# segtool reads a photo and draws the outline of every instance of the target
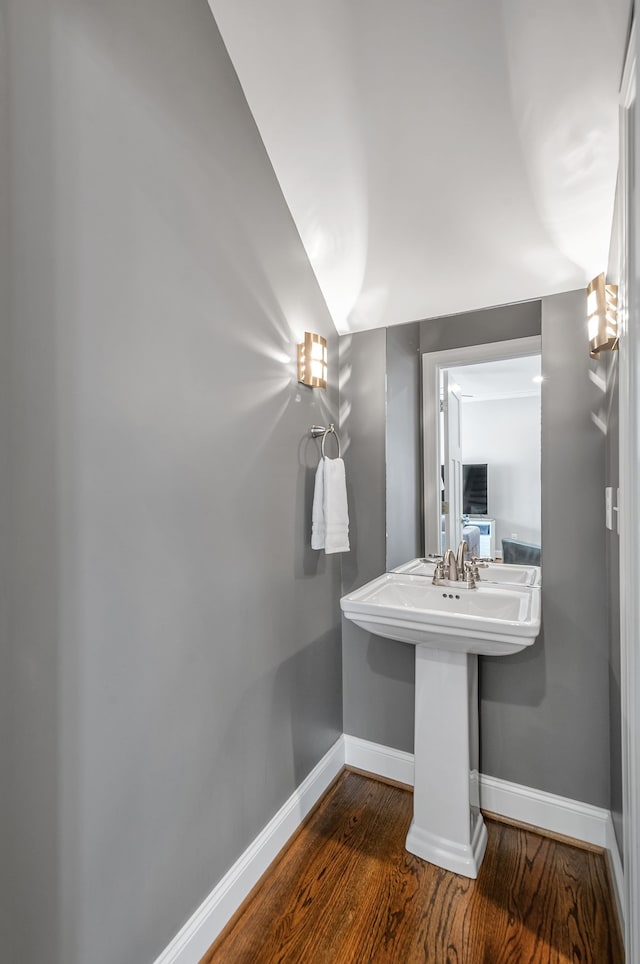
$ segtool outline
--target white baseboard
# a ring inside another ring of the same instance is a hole
[[[504,781],[485,775],[480,775],[480,795],[482,808],[524,823],[531,824],[549,832],[561,834],[603,848],[607,854],[620,922],[624,924],[624,878],[623,869],[610,811],[567,798]]]
[[[344,766],[344,740],[341,736],[222,879],[156,960],[154,964],[194,964],[199,961],[299,825]]]
[[[528,823],[550,832],[568,836],[603,848],[607,846],[606,833],[607,820],[611,817],[609,811],[564,797],[480,774],[480,796],[482,808],[524,823]]]
[[[345,765],[368,771],[381,777],[412,786],[414,785],[414,758],[413,754],[344,734]]]
[[[602,847],[608,851],[617,898],[621,907],[624,890],[623,871],[610,812],[601,808],[485,775],[480,775],[481,806],[487,810],[520,822],[531,824],[549,832],[565,835],[581,841]],[[412,786],[414,782],[414,763],[413,754],[344,734],[345,763],[376,775]]]

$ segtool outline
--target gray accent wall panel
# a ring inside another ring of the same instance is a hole
[[[387,537],[386,558],[387,569],[391,569],[410,559],[423,555],[421,402],[420,387],[420,327],[417,322],[393,327],[387,329],[386,398],[386,522]]]
[[[610,747],[611,766],[610,771],[610,808],[620,855],[624,853],[623,841],[624,833],[623,808],[621,684],[620,621],[620,544],[615,517],[613,530],[605,530],[609,642],[610,648],[609,665]],[[601,419],[606,427],[606,456],[605,485],[613,487],[614,504],[617,504],[617,491],[619,484],[619,405],[618,352],[606,353],[595,365],[598,376],[606,381],[606,391],[601,410]],[[617,192],[613,218],[607,275],[610,282],[619,284],[620,261],[619,242],[620,229],[619,192]]]
[[[518,338],[540,335],[540,301],[536,300],[422,321],[420,339],[422,353],[439,351]]]
[[[13,880],[5,870],[13,865],[13,836],[10,829],[15,818],[12,808],[13,800],[10,791],[10,775],[12,770],[13,664],[9,617],[9,569],[10,521],[9,492],[10,476],[8,455],[9,451],[10,352],[9,345],[10,332],[9,317],[10,297],[9,182],[8,50],[6,0],[0,0],[0,548],[0,772],[2,776],[2,787],[0,791],[0,867],[5,868],[0,874],[0,945],[8,960],[15,960],[14,929],[15,910]]]
[[[617,520],[614,513],[614,529],[605,531],[605,556],[607,579],[609,650],[609,680],[611,783],[610,807],[620,855],[623,851],[622,738],[621,695],[620,612],[620,544],[616,526]],[[613,487],[613,503],[617,505],[617,489],[619,485],[619,418],[618,353],[613,353],[600,363],[601,369],[599,374],[606,379],[607,388],[601,413],[602,420],[607,429],[606,440],[606,472],[605,485]]]
[[[11,342],[11,474],[13,529],[11,544],[13,735],[11,769],[16,860],[2,871],[13,892],[14,961],[63,964],[128,964],[153,960],[342,732],[339,594],[341,560],[309,548],[311,501],[320,444],[308,437],[311,424],[338,420],[338,339],[209,9],[204,0],[89,3],[84,0],[10,0],[13,303]],[[306,327],[328,336],[332,370],[326,394],[296,384],[296,344]]]
[[[385,516],[385,402],[386,334],[384,328],[340,337],[341,396],[341,434],[343,439],[348,486],[351,533],[351,552],[343,557],[343,592],[347,593],[385,571],[386,559]],[[413,648],[366,632],[342,617],[344,728],[346,734],[405,749],[411,750],[413,742]],[[411,713],[406,713],[407,703],[411,703]]]
[[[595,418],[603,393],[589,377],[590,363],[585,328],[586,295],[580,290],[542,300],[542,617],[543,633],[531,649],[503,661],[485,658],[481,665],[482,772],[601,807],[609,807],[609,735],[607,618],[602,589],[604,577],[604,529],[602,517],[604,474],[604,435]]]
[[[542,560],[543,576],[542,604],[543,634],[530,650],[503,660],[487,658],[481,661],[481,765],[484,773],[602,807],[609,807],[609,767],[608,642],[605,594],[603,503],[605,437],[597,422],[603,393],[589,376],[591,366],[586,339],[586,296],[582,290],[542,299]]]

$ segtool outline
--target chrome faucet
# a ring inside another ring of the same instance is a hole
[[[444,557],[443,565],[445,576],[449,581],[459,581],[457,561],[452,549],[450,548],[446,550]]]
[[[458,573],[457,578],[462,581],[465,577],[465,554],[468,554],[469,550],[469,546],[467,540],[463,539],[459,544],[455,559],[456,568]]]
[[[450,582],[465,582],[468,589],[476,589],[477,570],[471,562],[465,562],[464,556],[469,550],[467,540],[461,540],[456,555],[451,548],[446,550],[444,558],[437,561],[433,576],[433,585],[441,585],[443,581]]]

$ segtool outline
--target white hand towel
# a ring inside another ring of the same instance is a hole
[[[318,464],[315,479],[315,484],[312,511],[312,524],[311,545],[312,549],[319,550],[324,548],[325,535],[324,514],[324,463],[325,459],[321,458]]]
[[[313,549],[325,549],[326,554],[349,551],[348,524],[348,512],[344,460],[321,458],[316,474],[312,516],[312,537],[311,544]]]

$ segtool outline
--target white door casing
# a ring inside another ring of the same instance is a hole
[[[461,423],[462,419],[462,400],[460,395],[452,388],[448,370],[444,369],[442,373],[444,416],[444,473],[445,499],[448,503],[448,510],[445,514],[445,548],[451,548],[455,551],[462,537],[462,512],[463,508],[462,489],[462,449],[461,445],[462,435]]]

